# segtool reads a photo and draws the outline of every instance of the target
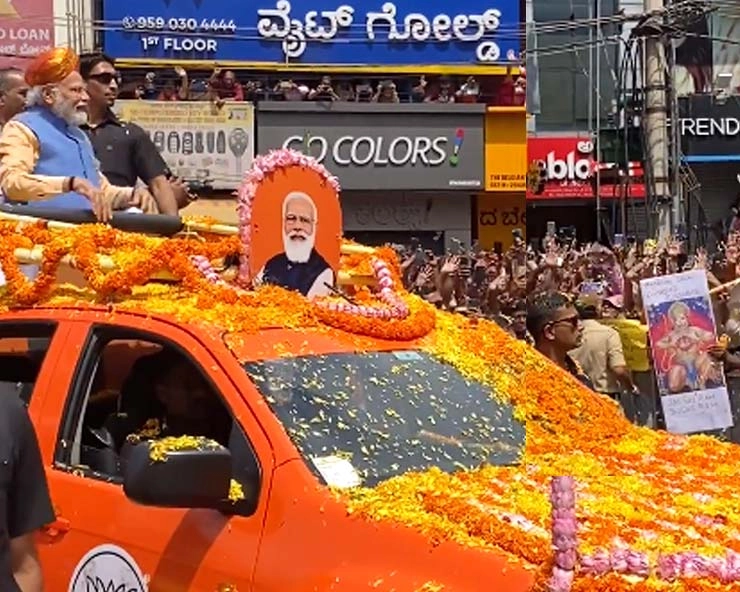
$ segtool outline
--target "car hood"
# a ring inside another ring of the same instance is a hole
[[[256,589],[352,590],[420,591],[471,592],[481,589],[481,582],[486,582],[486,588],[505,590],[509,592],[524,592],[532,588],[535,576],[523,563],[499,550],[451,541],[441,542],[444,536],[436,536],[423,525],[415,528],[388,520],[374,520],[354,512],[348,498],[315,482],[309,485],[305,478],[306,468],[303,461],[295,460],[284,464],[275,471],[261,554],[255,581]],[[470,503],[485,507],[485,502],[469,499]],[[285,569],[286,556],[292,558],[289,569]]]

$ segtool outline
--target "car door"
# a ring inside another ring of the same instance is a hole
[[[69,327],[49,319],[24,315],[14,315],[13,318],[6,317],[0,319],[0,396],[19,396],[28,408],[30,417],[37,423],[44,400],[48,394],[51,376],[64,350]]]
[[[54,430],[57,444],[53,452],[53,466],[49,478],[52,495],[63,527],[55,542],[42,546],[41,555],[50,590],[69,590],[73,592],[98,592],[124,589],[128,592],[244,590],[251,590],[251,578],[259,547],[272,471],[272,456],[269,443],[218,358],[229,360],[230,355],[224,346],[216,356],[190,333],[167,323],[119,315],[115,325],[77,320],[70,329],[70,340],[81,345],[77,362],[60,369],[54,379],[68,386],[66,399],[52,397],[44,404],[42,425]],[[129,353],[125,346],[111,358],[109,348],[120,343],[174,347],[189,358],[218,392],[234,421],[229,443],[233,458],[242,464],[245,449],[252,454],[261,477],[256,506],[230,515],[208,509],[167,509],[137,505],[124,496],[121,474],[94,468],[84,455],[87,414],[96,398],[91,396],[102,363],[105,377],[115,376]]]
[[[50,448],[53,443],[44,440],[38,429],[44,403],[47,397],[63,396],[61,390],[56,388],[53,379],[55,369],[61,363],[67,344],[68,325],[46,317],[43,312],[31,311],[17,311],[0,317],[0,396],[18,396],[28,408],[29,415],[37,431],[40,447]],[[58,524],[51,524],[45,526],[39,534],[45,537],[46,533],[56,531]]]

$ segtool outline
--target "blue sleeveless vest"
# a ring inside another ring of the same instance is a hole
[[[100,175],[92,146],[84,132],[77,127],[69,125],[46,108],[40,107],[32,107],[18,115],[16,119],[30,129],[38,139],[39,155],[33,174],[53,176],[85,178],[95,187],[100,187]],[[58,208],[63,209],[91,209],[91,202],[85,197],[73,191],[49,199],[29,201],[29,206]]]

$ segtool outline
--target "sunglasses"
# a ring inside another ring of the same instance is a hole
[[[89,76],[89,78],[98,82],[105,85],[110,84],[114,79],[117,82],[121,81],[119,75],[114,73],[104,72],[105,73],[94,74]]]
[[[547,323],[547,325],[552,326],[562,323],[568,323],[572,329],[576,329],[578,327],[580,320],[580,316],[577,314],[568,317]]]

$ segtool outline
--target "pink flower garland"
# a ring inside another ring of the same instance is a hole
[[[313,170],[338,193],[340,189],[339,180],[329,173],[327,169],[313,158],[297,151],[288,149],[278,149],[256,157],[250,170],[246,172],[237,194],[238,200],[237,211],[239,218],[239,234],[241,241],[240,263],[237,282],[241,287],[248,287],[250,278],[249,261],[251,238],[251,225],[252,205],[259,183],[269,175],[280,169],[296,166]],[[381,307],[363,306],[334,301],[317,301],[316,304],[327,310],[358,315],[370,318],[401,319],[406,318],[410,312],[408,307],[395,290],[394,282],[387,264],[379,259],[374,259],[372,265],[379,289],[379,299],[387,306]],[[224,283],[209,261],[203,257],[191,257],[193,264],[210,283]]]
[[[645,552],[632,549],[616,540],[614,547],[608,550],[600,549],[591,554],[577,555],[577,526],[575,510],[575,483],[572,477],[554,477],[551,484],[552,531],[554,554],[553,574],[549,582],[549,592],[569,592],[573,582],[577,562],[579,573],[597,576],[613,573],[647,578],[653,575],[662,580],[669,582],[684,578],[700,578],[715,579],[724,584],[740,582],[740,553],[727,549],[724,557],[708,557],[692,551],[661,554],[653,566]]]
[[[593,554],[580,556],[579,563],[581,573],[599,576],[612,572],[646,578],[652,575],[669,582],[684,578],[698,578],[715,579],[724,584],[734,583],[740,581],[740,553],[727,549],[724,557],[707,557],[692,551],[679,552],[660,555],[654,565],[650,564],[648,557],[645,553],[624,547],[616,547],[610,550],[597,550]]]
[[[190,256],[190,261],[205,278],[208,281],[215,284],[225,283],[221,278],[207,257],[200,255]]]
[[[410,312],[408,307],[395,291],[392,276],[387,264],[378,258],[372,260],[373,271],[379,287],[379,298],[387,307],[377,307],[357,305],[347,302],[317,300],[316,305],[334,312],[341,312],[371,318],[396,319],[405,319]]]
[[[338,178],[330,174],[327,169],[314,158],[297,151],[285,148],[271,151],[264,155],[259,155],[255,158],[251,167],[245,174],[237,194],[238,198],[237,211],[239,219],[239,233],[242,247],[238,277],[238,283],[246,288],[249,284],[250,275],[249,268],[249,259],[251,240],[251,225],[252,205],[259,183],[268,176],[281,169],[296,166],[309,169],[315,172],[339,194],[340,188]]]
[[[549,592],[569,592],[573,584],[577,555],[577,543],[576,536],[577,530],[575,508],[575,483],[572,477],[561,476],[552,478],[550,499],[552,506],[552,531],[554,554],[554,564],[552,576],[549,582]]]

